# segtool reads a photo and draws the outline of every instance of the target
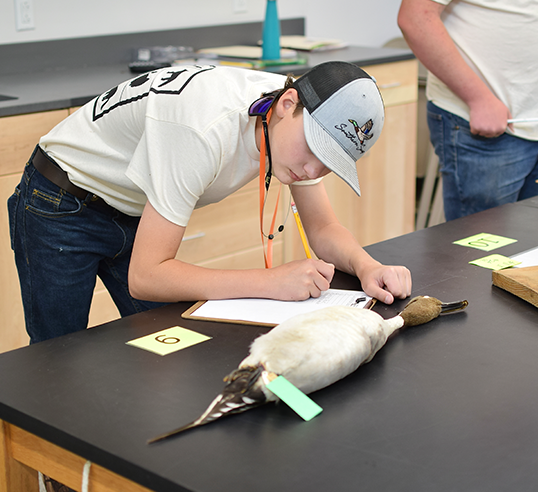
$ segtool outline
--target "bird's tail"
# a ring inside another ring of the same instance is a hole
[[[189,429],[207,424],[221,417],[228,415],[242,412],[251,408],[265,403],[266,397],[261,388],[261,385],[256,385],[261,375],[264,370],[263,366],[250,366],[237,369],[223,379],[227,383],[223,390],[211,403],[204,413],[197,419],[192,422],[174,430],[165,433],[149,440],[148,444],[154,443],[169,438]]]

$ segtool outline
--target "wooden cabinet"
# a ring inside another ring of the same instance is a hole
[[[341,222],[354,233],[363,246],[414,231],[415,199],[417,91],[417,61],[410,60],[365,67],[366,71],[376,78],[386,106],[386,115],[384,129],[377,143],[357,164],[362,197],[358,197],[343,181],[333,175],[326,176],[324,180],[331,202]],[[221,202],[195,211],[187,227],[185,238],[178,252],[179,259],[210,268],[263,268],[264,264],[259,225],[258,184],[255,180]],[[0,118],[0,199],[4,204],[0,218],[0,310],[2,317],[0,328],[0,353],[29,343],[25,332],[18,280],[9,238],[7,211],[5,204],[19,180],[23,167],[39,138],[75,109]],[[296,259],[304,258],[304,251],[292,216],[290,214],[283,233],[275,239],[273,264],[277,265]],[[98,280],[92,304],[89,327],[117,318],[119,314],[104,286]],[[278,182],[274,179],[263,219],[268,230],[276,200]],[[284,186],[276,226],[281,225],[289,209],[289,190]]]
[[[364,246],[414,231],[415,214],[417,103],[418,99],[418,63],[415,59],[373,66],[365,68],[377,81],[384,99],[386,111],[384,128],[379,139],[368,154],[358,161],[357,166],[362,197],[353,196],[354,200],[343,208],[340,203],[335,205],[344,222],[352,231]],[[351,195],[351,189],[341,189],[332,196],[342,199],[344,194]]]

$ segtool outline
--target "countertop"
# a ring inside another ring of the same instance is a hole
[[[0,418],[92,462],[90,488],[97,490],[96,471],[102,466],[155,491],[238,492],[412,491],[419,492],[489,491],[534,491],[538,482],[538,426],[535,419],[538,412],[538,311],[532,304],[492,285],[491,271],[468,263],[488,253],[453,242],[483,231],[518,240],[495,251],[509,257],[537,246],[536,229],[530,226],[538,221],[538,196],[462,218],[365,247],[369,253],[384,264],[405,264],[413,274],[413,295],[430,295],[444,301],[469,300],[466,311],[439,317],[426,325],[405,328],[393,335],[369,363],[332,385],[310,395],[324,411],[309,422],[302,421],[286,404],[270,404],[221,420],[149,447],[145,440],[196,419],[223,387],[223,380],[245,356],[252,341],[268,328],[181,318],[190,303],[173,304],[0,355]],[[163,357],[125,343],[177,325],[212,338],[204,342]],[[388,305],[378,302],[373,309],[387,319],[402,311],[408,299]],[[358,279],[336,271],[333,288],[359,289]],[[56,473],[67,465],[75,469],[67,485],[77,487],[78,461],[66,459],[54,464]],[[44,460],[36,455],[28,465],[43,466]]]
[[[0,102],[0,116],[8,116],[75,107],[84,104],[103,92],[136,75],[130,72],[126,63],[58,68],[51,70],[43,70],[33,73],[0,74],[0,94],[17,98]],[[340,60],[352,62],[366,68],[370,65],[413,59],[414,55],[410,50],[404,49],[364,47],[352,46],[347,48],[307,54],[308,60],[306,65],[273,67],[267,70],[273,72],[300,75],[313,66],[328,60]]]

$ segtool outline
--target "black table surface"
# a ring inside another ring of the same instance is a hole
[[[413,275],[413,295],[433,295],[444,301],[466,299],[470,302],[466,312],[440,317],[426,325],[398,331],[371,362],[338,383],[310,395],[325,411],[307,423],[284,404],[270,404],[216,422],[155,445],[146,445],[147,439],[196,419],[222,388],[222,379],[246,356],[250,342],[267,328],[181,319],[189,303],[179,303],[0,355],[0,417],[151,489],[162,491],[316,491],[339,490],[479,491],[535,490],[538,479],[538,311],[534,306],[492,285],[491,271],[467,263],[490,253],[452,244],[457,240],[483,232],[514,238],[518,241],[493,252],[510,256],[538,245],[538,198],[504,206],[370,246],[366,249],[383,263],[408,265]],[[208,335],[213,339],[163,357],[125,344],[129,340],[177,325]],[[374,309],[386,318],[395,315],[408,301],[400,300],[389,306],[378,303]],[[339,272],[332,287],[359,288],[358,280]]]

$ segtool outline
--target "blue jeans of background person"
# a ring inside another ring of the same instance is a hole
[[[88,323],[88,315],[97,276],[99,276],[110,293],[122,316],[131,315],[163,304],[140,301],[131,297],[128,291],[127,276],[132,247],[139,219],[128,216],[106,205],[97,206],[89,198],[82,200],[64,191],[37,172],[32,164],[27,164],[20,183],[8,201],[11,239],[20,280],[26,327],[32,343],[85,329]]]
[[[428,102],[427,106],[430,137],[439,161],[443,182],[444,207],[446,220],[451,220],[503,204],[513,202],[538,195],[538,141],[525,140],[505,133],[497,138],[486,138],[471,134],[469,122]]]

